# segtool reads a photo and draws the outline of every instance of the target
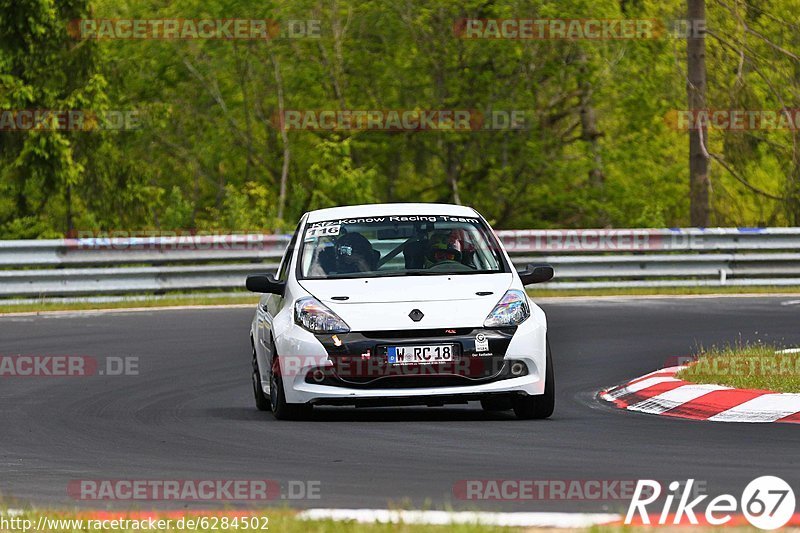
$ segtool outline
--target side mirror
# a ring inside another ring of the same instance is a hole
[[[246,279],[246,288],[250,291],[260,293],[264,293],[275,294],[283,296],[285,290],[286,282],[276,280],[273,274],[269,273],[270,274],[259,274],[249,275]]]
[[[552,266],[548,264],[540,263],[542,264],[528,264],[524,271],[517,271],[520,277],[523,285],[527,285],[549,281],[554,277],[554,270]]]

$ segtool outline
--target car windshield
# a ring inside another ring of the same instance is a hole
[[[338,278],[490,273],[505,272],[504,262],[495,240],[480,218],[435,215],[381,216],[334,220],[310,223],[305,228],[299,266],[301,279],[329,279]]]

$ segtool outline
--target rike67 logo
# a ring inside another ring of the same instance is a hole
[[[739,501],[731,494],[719,495],[706,503],[703,517],[708,525],[719,526],[729,523],[735,514],[742,513],[749,523],[760,529],[773,530],[784,526],[792,517],[795,511],[796,499],[791,486],[782,479],[774,476],[762,476],[751,481],[744,490]],[[659,525],[672,524],[699,524],[697,516],[700,512],[698,508],[709,495],[701,495],[691,500],[694,480],[689,478],[685,483],[674,481],[669,484],[660,513],[656,516],[646,507],[657,501],[662,495],[662,485],[656,480],[638,480],[625,520],[625,524],[631,524],[636,518],[637,512],[642,524],[650,525],[652,520]],[[673,509],[676,499],[678,504]]]

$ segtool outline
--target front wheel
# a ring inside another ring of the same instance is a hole
[[[261,411],[271,411],[270,399],[264,394],[261,382],[261,378],[256,356],[254,345],[251,339],[252,355],[252,382],[255,401],[257,409]]]
[[[555,391],[554,374],[551,351],[547,341],[545,384],[545,389],[542,395],[515,397],[513,401],[513,409],[516,415],[520,419],[542,419],[550,417],[554,413],[555,399]]]
[[[280,366],[278,358],[273,349],[273,363],[270,375],[270,402],[272,412],[276,419],[283,420],[300,420],[308,418],[312,412],[313,406],[308,404],[295,404],[287,403],[282,380],[280,373]]]

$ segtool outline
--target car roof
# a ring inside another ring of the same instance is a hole
[[[335,207],[317,210],[309,212],[307,222],[317,222],[337,219],[361,217],[418,215],[435,215],[469,217],[479,216],[473,208],[461,205],[429,203],[386,203],[384,204],[371,204]]]

